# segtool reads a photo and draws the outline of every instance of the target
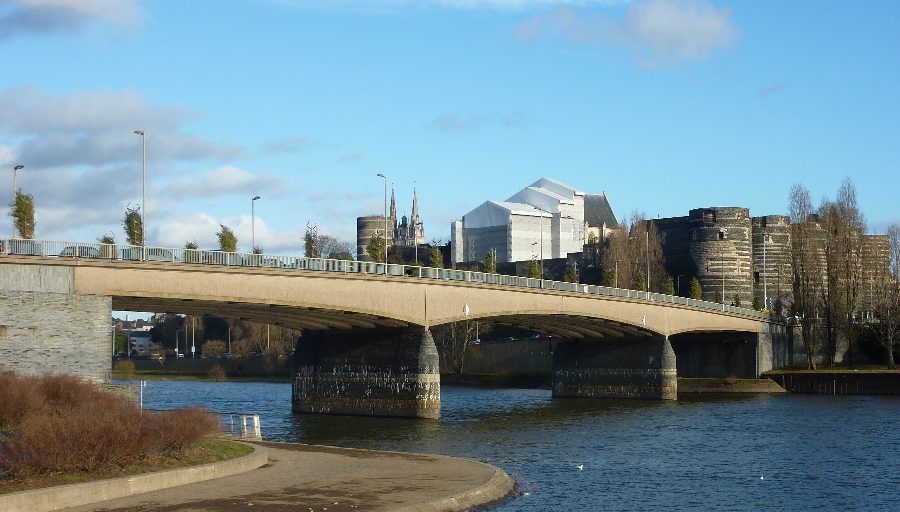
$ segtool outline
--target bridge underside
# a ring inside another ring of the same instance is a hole
[[[283,326],[298,330],[403,328],[411,326],[408,322],[379,316],[336,310],[276,304],[261,304],[207,300],[134,297],[113,297],[112,308],[118,311],[148,311],[199,316],[207,315],[228,318],[239,318],[256,322]]]

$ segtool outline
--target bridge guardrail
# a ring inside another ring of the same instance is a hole
[[[769,320],[777,320],[775,315],[750,309],[688,298],[650,292],[576,283],[571,283],[469,271],[384,263],[316,258],[173,248],[132,246],[133,245],[0,238],[0,256],[13,255],[130,261],[159,262],[182,264],[211,265],[272,268],[345,273],[377,274],[391,276],[456,281],[553,290],[636,299],[683,305],[703,309],[721,311]]]

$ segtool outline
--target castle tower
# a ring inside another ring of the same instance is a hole
[[[738,296],[743,306],[750,306],[753,298],[753,288],[751,275],[752,259],[752,235],[751,222],[748,208],[722,207],[712,207],[689,210],[690,254],[697,267],[697,276],[703,291],[703,300],[714,301],[717,294],[721,294],[724,287],[723,303],[729,304]]]

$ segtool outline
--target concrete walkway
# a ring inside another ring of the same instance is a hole
[[[307,445],[255,442],[268,448],[269,464],[247,473],[84,506],[65,509],[70,512],[105,510],[128,511],[229,511],[239,509],[269,511],[308,510],[333,512],[352,511],[440,511],[465,510],[501,499],[513,491],[514,483],[502,470],[486,464],[444,456],[371,451]]]

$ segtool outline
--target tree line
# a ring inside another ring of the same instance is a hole
[[[798,183],[793,186],[789,198],[789,212],[791,223],[792,302],[791,314],[799,323],[810,369],[816,369],[816,355],[824,341],[829,367],[836,363],[839,338],[845,340],[848,348],[848,366],[853,369],[856,348],[860,337],[869,329],[884,349],[886,361],[891,369],[894,365],[893,353],[900,343],[900,292],[900,224],[894,222],[882,238],[867,236],[867,221],[858,206],[855,187],[848,177],[842,184],[835,199],[824,198],[818,207],[814,207],[808,190]]]

